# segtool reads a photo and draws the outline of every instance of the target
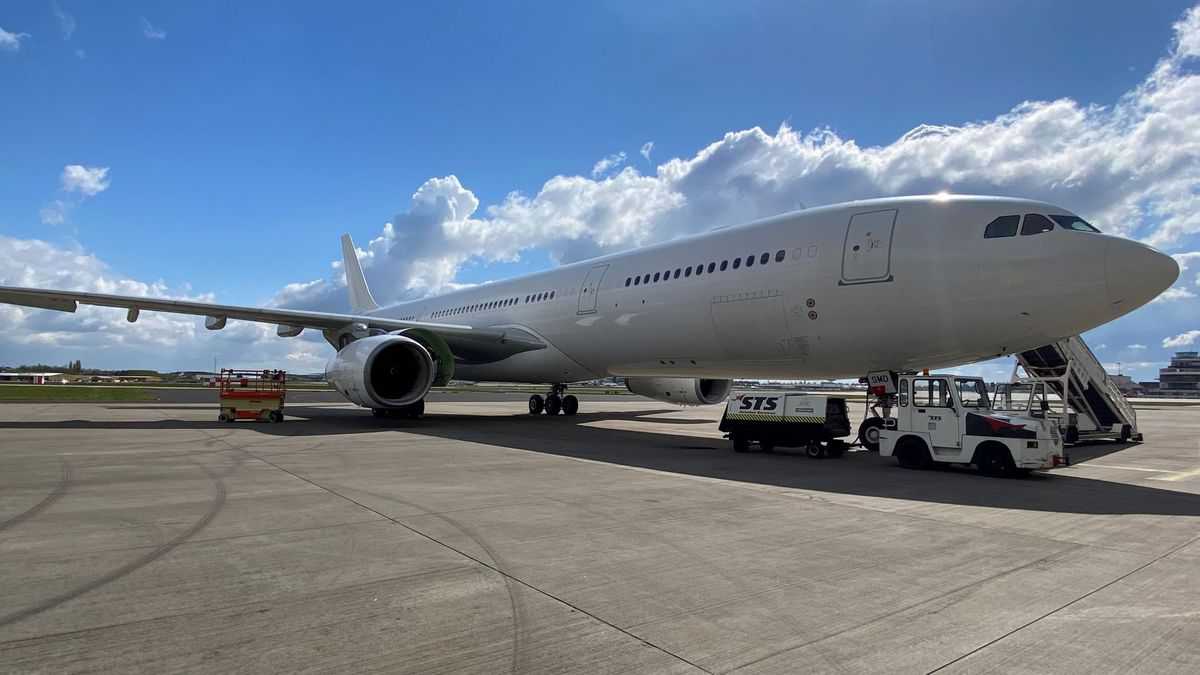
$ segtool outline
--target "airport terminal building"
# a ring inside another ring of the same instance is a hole
[[[1160,394],[1167,396],[1200,397],[1200,352],[1194,351],[1183,351],[1175,354],[1168,367],[1160,369]]]

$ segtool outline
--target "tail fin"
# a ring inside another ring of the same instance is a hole
[[[363,313],[377,309],[378,305],[373,298],[368,287],[351,238],[349,234],[343,234],[341,238],[344,268],[351,306],[355,313]]]

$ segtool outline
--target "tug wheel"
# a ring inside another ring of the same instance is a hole
[[[866,419],[860,424],[858,432],[858,438],[862,446],[873,452],[879,452],[879,442],[880,430],[884,427],[884,422],[883,418],[877,417],[871,417]]]

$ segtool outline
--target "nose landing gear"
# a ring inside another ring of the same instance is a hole
[[[554,384],[549,393],[544,397],[534,394],[529,399],[529,414],[534,415],[540,414],[544,411],[547,415],[552,416],[561,413],[568,416],[575,415],[578,411],[579,404],[578,400],[574,395],[564,394],[567,385],[559,384]]]

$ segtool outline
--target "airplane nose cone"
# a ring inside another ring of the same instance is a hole
[[[1114,310],[1121,314],[1131,311],[1151,301],[1177,281],[1180,272],[1179,267],[1173,258],[1145,245],[1129,240],[1114,238],[1108,242],[1105,260],[1105,276],[1109,301]]]

